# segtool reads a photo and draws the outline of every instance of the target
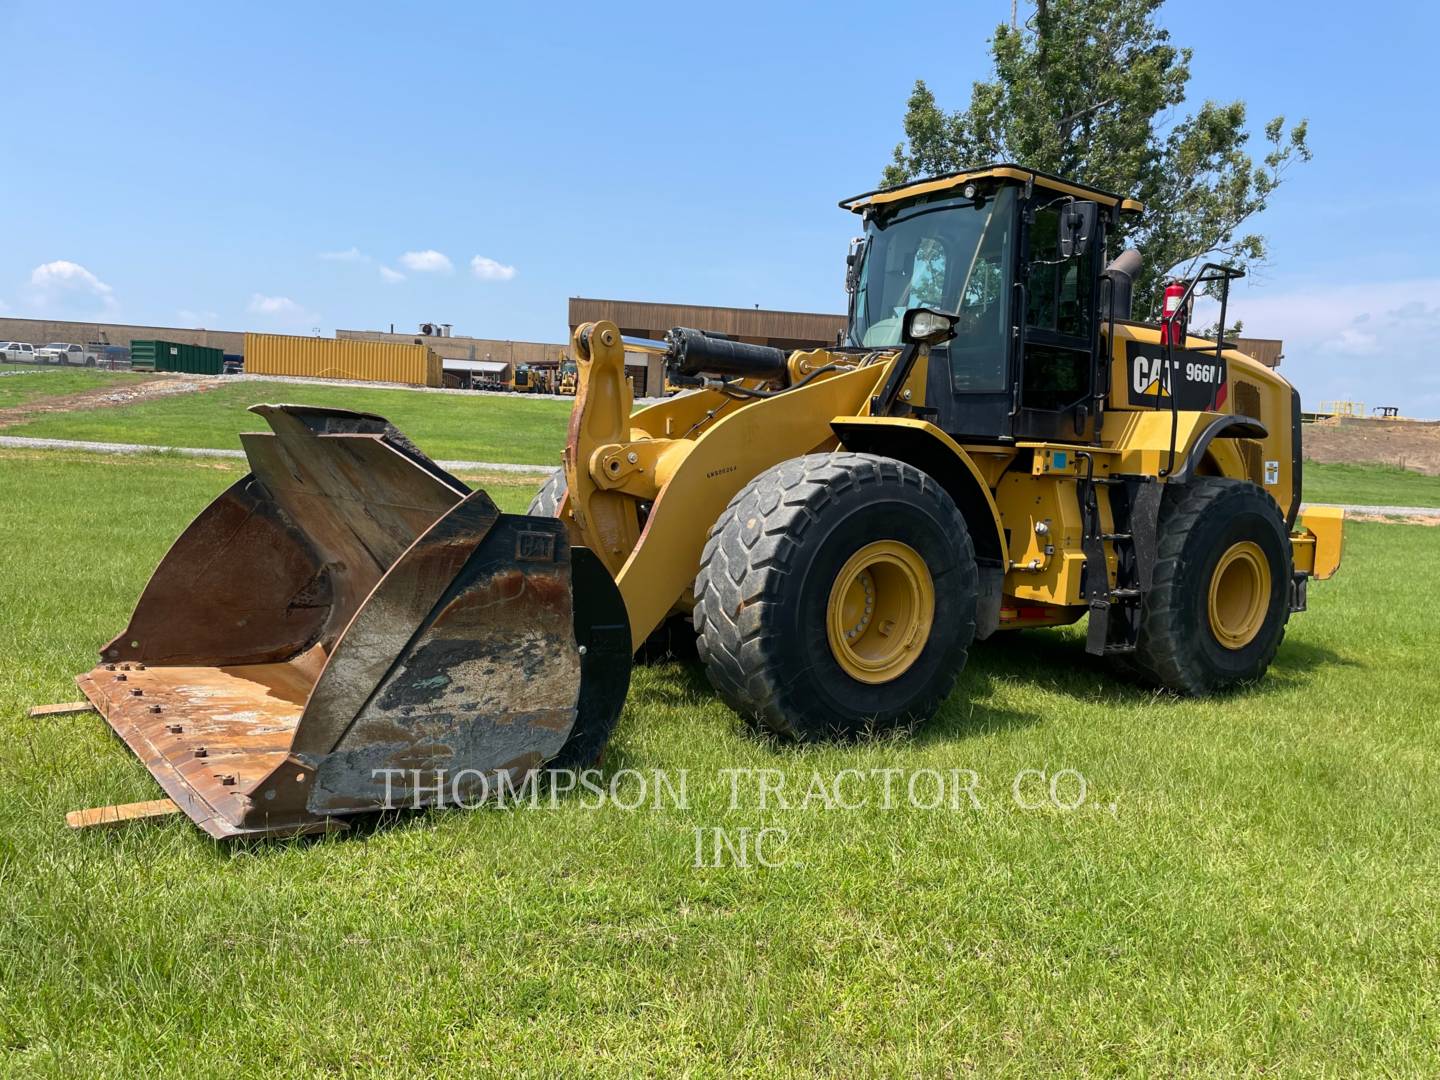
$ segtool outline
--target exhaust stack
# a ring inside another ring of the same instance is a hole
[[[1133,281],[1143,265],[1142,255],[1133,248],[1124,251],[1106,267],[1102,277],[1104,283],[1101,301],[1102,318],[1131,319],[1133,303]]]

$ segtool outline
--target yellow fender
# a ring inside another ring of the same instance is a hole
[[[853,451],[878,454],[906,462],[927,473],[945,488],[960,509],[970,531],[978,560],[1008,567],[1008,552],[1001,515],[985,477],[965,450],[940,428],[926,421],[904,418],[861,416],[844,416],[834,420],[831,426],[845,448]]]
[[[694,441],[693,446],[670,471],[650,510],[643,533],[616,578],[631,620],[632,641],[638,646],[662,622],[675,604],[692,588],[710,528],[733,497],[754,477],[783,461],[818,450],[834,440],[830,420],[853,412],[874,393],[881,378],[888,372],[888,365],[878,364],[826,378],[774,399],[755,401],[723,417]]]

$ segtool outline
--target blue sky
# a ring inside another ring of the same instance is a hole
[[[0,175],[0,312],[300,332],[446,321],[476,336],[563,340],[569,295],[842,311],[843,248],[855,225],[835,201],[873,186],[895,143],[909,86],[923,76],[948,108],[964,105],[971,81],[987,74],[987,35],[1009,12],[1008,0],[947,4],[718,5],[111,3],[0,0],[0,37],[10,48],[0,99],[8,160]],[[1272,264],[1236,294],[1249,333],[1286,339],[1284,371],[1310,401],[1343,396],[1440,417],[1440,293],[1437,156],[1422,77],[1433,69],[1440,17],[1428,4],[1368,3],[1362,17],[1340,5],[1173,0],[1161,17],[1178,42],[1196,48],[1192,97],[1245,98],[1256,130],[1272,114],[1310,118],[1314,162],[1295,171],[1259,224],[1271,239]]]

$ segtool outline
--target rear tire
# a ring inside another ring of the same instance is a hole
[[[804,741],[890,730],[927,721],[954,688],[974,636],[978,573],[966,524],[949,495],[928,475],[904,463],[875,455],[840,452],[793,458],[759,475],[736,495],[709,533],[697,579],[694,617],[699,653],[713,685],[734,710],[782,735]]]
[[[1159,525],[1159,543],[1152,589],[1143,602],[1138,648],[1129,661],[1145,681],[1183,695],[1203,696],[1257,680],[1264,675],[1282,642],[1289,615],[1289,586],[1294,567],[1285,520],[1274,500],[1254,483],[1227,478],[1199,477],[1166,490]]]

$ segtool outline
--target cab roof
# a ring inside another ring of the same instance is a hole
[[[877,189],[840,201],[839,207],[859,214],[869,207],[907,201],[918,196],[954,189],[974,180],[997,179],[1033,184],[1037,187],[1091,200],[1105,206],[1117,208],[1121,212],[1140,213],[1144,205],[1138,201],[1046,173],[1009,163],[1001,163],[913,181],[893,187]]]

